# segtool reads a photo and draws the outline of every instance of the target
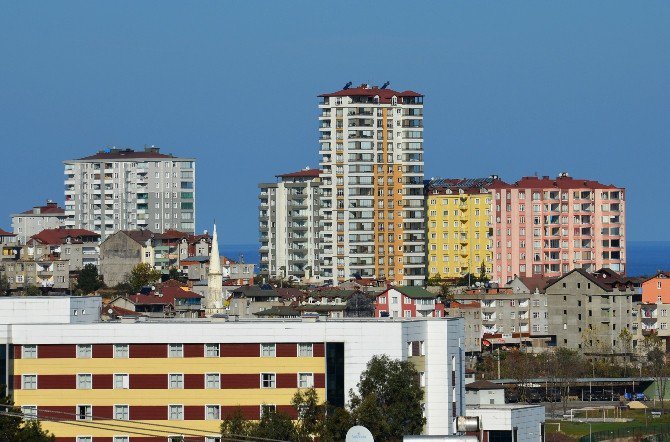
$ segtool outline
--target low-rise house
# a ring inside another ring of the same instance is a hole
[[[146,263],[154,267],[154,250],[152,246],[152,241],[155,235],[153,232],[147,229],[139,230],[121,230],[107,236],[104,241],[100,244],[100,261],[99,272],[107,286],[112,287],[124,282],[126,277],[137,264]]]
[[[20,245],[24,245],[34,235],[46,229],[57,229],[65,226],[66,217],[64,208],[59,207],[57,203],[51,200],[47,200],[46,205],[39,206],[35,206],[31,209],[20,213],[11,215],[13,233],[17,234],[17,240]]]
[[[271,308],[284,306],[284,303],[276,289],[268,284],[259,286],[257,285],[248,285],[239,287],[231,291],[231,296],[228,300],[228,304],[227,311],[229,315],[244,318],[254,318],[254,314]]]
[[[466,406],[495,405],[505,404],[504,385],[496,384],[487,380],[477,380],[465,384],[465,392]]]
[[[182,286],[178,281],[170,280],[160,284],[153,290],[142,293],[116,298],[108,304],[108,307],[119,307],[126,310],[143,314],[149,317],[158,318],[168,318],[172,317],[183,318],[196,318],[204,316],[204,308],[202,304],[203,296],[189,290],[187,286]]]
[[[79,229],[47,229],[33,236],[22,246],[17,259],[6,261],[4,265],[4,271],[10,286],[10,290],[26,290],[30,287],[39,287],[44,292],[67,292],[72,289],[73,281],[71,272],[78,272],[87,264],[98,264],[98,249],[99,235],[91,231]]]
[[[251,284],[254,277],[254,264],[238,262],[224,256],[220,256],[222,278],[225,281],[231,281],[229,283],[241,286]],[[189,281],[195,283],[207,280],[207,276],[209,271],[209,256],[192,256],[182,260],[180,264],[181,269],[187,276]]]
[[[402,317],[406,318],[427,317],[444,317],[444,306],[442,302],[441,296],[434,294],[419,286],[399,286],[395,287],[391,287],[376,295],[375,302],[375,317]]]
[[[656,275],[643,281],[642,284],[642,301],[646,303],[657,303],[670,304],[670,272],[666,271],[659,271]]]

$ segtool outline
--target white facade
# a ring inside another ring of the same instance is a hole
[[[493,405],[501,405],[505,404],[504,388],[486,389],[465,389],[466,406]]]
[[[512,436],[512,440],[516,442],[541,442],[543,439],[543,427],[545,420],[545,410],[544,406],[534,405],[509,405],[497,405],[474,407],[468,407],[466,410],[466,416],[478,416],[480,419],[480,424],[483,432],[499,431],[512,432],[516,432],[516,437]]]
[[[98,322],[100,316],[101,298],[97,296],[84,297],[52,296],[32,296],[28,297],[0,297],[0,324],[77,324]]]
[[[278,183],[264,183],[259,185],[260,189],[259,225],[261,246],[260,251],[260,274],[275,278],[300,278],[320,274],[319,255],[319,170],[306,169],[301,171],[277,176]]]
[[[321,268],[325,281],[336,284],[356,275],[366,278],[388,279],[403,285],[423,285],[425,276],[425,224],[423,205],[423,96],[410,91],[398,92],[387,89],[362,85],[321,96],[319,123],[322,178],[321,193],[321,231],[322,239]]]
[[[453,411],[460,415],[464,414],[463,384],[464,364],[459,345],[463,338],[463,325],[461,319],[424,319],[419,320],[384,321],[374,320],[335,320],[321,321],[299,320],[265,320],[222,322],[198,320],[184,322],[172,321],[125,323],[57,324],[18,324],[6,326],[6,330],[0,329],[0,344],[47,344],[172,343],[176,340],[184,344],[215,342],[246,343],[268,342],[285,343],[307,342],[344,343],[344,394],[355,388],[369,360],[375,355],[385,354],[392,358],[407,359],[411,341],[420,341],[424,343],[423,357],[425,376],[426,435],[455,435],[455,418]]]
[[[158,148],[150,147],[141,152],[128,149],[107,149],[85,158],[64,161],[66,226],[91,230],[105,237],[119,230],[132,230],[144,228],[157,232],[173,229],[191,233],[195,232],[195,160],[187,158],[180,158],[160,153]]]
[[[30,237],[46,229],[53,229],[60,228],[65,226],[66,216],[64,210],[51,200],[47,200],[46,206],[37,206],[26,212],[11,215],[12,232],[17,235],[17,240],[19,245],[26,244]]]

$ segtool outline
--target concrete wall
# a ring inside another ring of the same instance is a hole
[[[6,297],[0,298],[0,324],[84,324],[98,322],[101,305],[101,298],[96,296],[92,297],[52,297],[32,296],[30,297]]]
[[[126,275],[138,264],[142,262],[142,246],[122,232],[117,232],[106,239],[100,246],[100,272],[107,286],[114,286],[124,281]]]

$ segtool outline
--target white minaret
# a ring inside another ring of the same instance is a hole
[[[208,274],[208,288],[204,304],[206,317],[216,313],[222,313],[224,309],[224,304],[222,284],[222,274],[219,251],[216,224],[214,224]]]

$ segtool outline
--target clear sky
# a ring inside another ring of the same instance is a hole
[[[669,240],[670,198],[666,179],[670,174],[670,2],[566,1],[481,2],[343,1],[160,1],[1,2],[0,12],[0,148],[3,167],[0,173],[0,226],[9,228],[9,214],[51,198],[63,201],[63,160],[87,155],[107,146],[132,147],[154,144],[171,154],[197,157],[198,230],[207,229],[216,217],[222,243],[233,244],[257,242],[257,183],[274,180],[274,175],[318,165],[317,94],[340,89],[346,82],[379,84],[389,80],[392,88],[425,93],[425,176],[459,177],[497,174],[508,181],[535,173],[554,176],[561,171],[626,187],[628,233],[631,240]]]

